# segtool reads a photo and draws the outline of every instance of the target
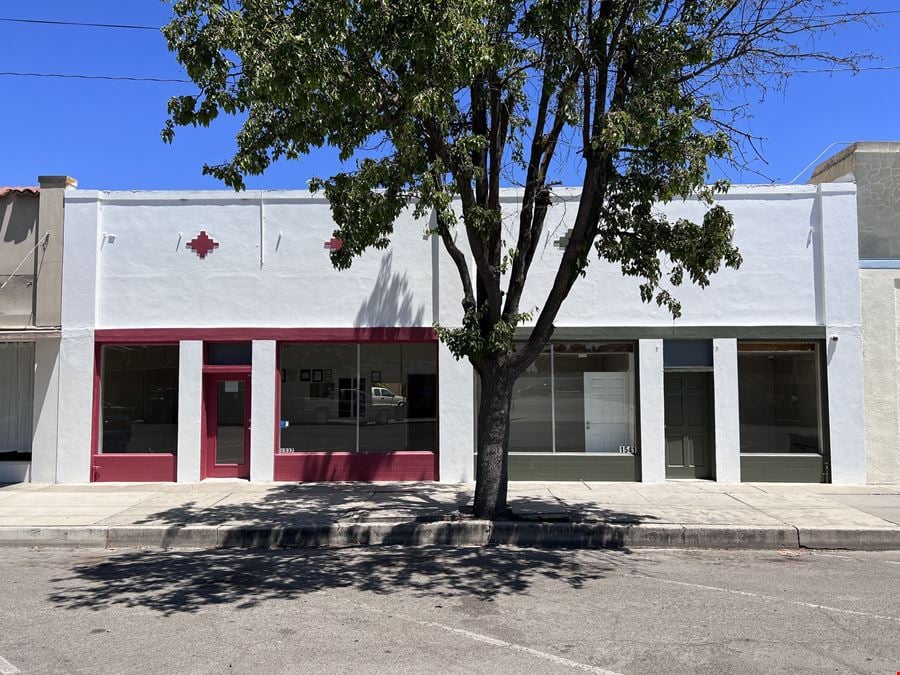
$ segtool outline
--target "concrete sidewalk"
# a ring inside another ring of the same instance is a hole
[[[349,546],[390,544],[507,545],[594,548],[666,547],[683,548],[791,548],[900,549],[900,486],[851,486],[780,484],[720,484],[702,481],[674,481],[663,484],[619,483],[511,483],[509,500],[514,516],[508,522],[473,521],[468,515],[474,486],[425,483],[250,484],[243,481],[209,479],[198,484],[147,483],[74,485],[17,484],[0,487],[0,544],[29,546],[60,545],[120,548],[135,547],[208,548],[242,546]]]

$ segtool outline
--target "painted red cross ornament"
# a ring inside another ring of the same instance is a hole
[[[333,252],[336,252],[342,249],[343,241],[337,237],[333,237],[324,243],[324,248]]]
[[[186,248],[192,249],[196,253],[199,258],[203,259],[214,250],[219,247],[219,243],[214,241],[211,237],[209,237],[206,231],[201,231],[195,238],[186,244]]]

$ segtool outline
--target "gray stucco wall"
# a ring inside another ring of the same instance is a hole
[[[859,240],[860,260],[900,260],[900,142],[860,142],[852,145],[816,167],[810,179],[811,183],[855,181],[857,185]]]
[[[39,176],[40,192],[24,191],[12,191],[0,196],[0,285],[9,280],[0,293],[0,329],[59,328],[61,324],[61,294],[64,206],[65,191],[78,185],[74,179],[64,176]]]
[[[33,324],[33,301],[35,270],[34,254],[30,250],[35,246],[37,238],[39,199],[37,195],[25,193],[10,193],[0,199],[0,286],[6,281],[6,286],[0,292],[0,328],[24,327]]]
[[[858,154],[856,171],[858,194],[859,242],[861,259],[900,259],[900,152],[871,152]]]

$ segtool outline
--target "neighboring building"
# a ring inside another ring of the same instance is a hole
[[[188,483],[210,476],[247,477],[251,480],[472,480],[477,381],[467,361],[457,361],[436,341],[433,324],[452,326],[460,320],[458,278],[440,244],[409,211],[399,217],[389,250],[368,252],[347,271],[334,271],[327,255],[337,242],[327,202],[306,192],[120,192],[70,191],[65,194],[65,255],[58,374],[58,442],[34,439],[33,481],[175,480]],[[515,479],[660,481],[670,478],[813,481],[866,482],[855,186],[842,184],[814,186],[737,186],[719,200],[735,215],[735,240],[745,259],[740,271],[722,270],[706,290],[687,284],[677,290],[684,316],[675,322],[664,309],[640,303],[637,280],[623,277],[617,266],[594,261],[563,304],[551,345],[517,384],[514,398],[510,474]],[[523,307],[540,306],[556,268],[578,195],[571,193],[552,207],[551,226],[531,271]],[[672,218],[702,216],[703,205],[690,200],[663,207]],[[519,199],[511,189],[503,197],[512,213]]]
[[[45,176],[39,178],[40,188],[0,188],[0,483],[33,480],[53,481],[56,467],[42,466],[40,471],[32,469],[32,448],[40,447],[47,463],[55,453],[57,438],[56,410],[57,400],[56,368],[61,334],[60,329],[64,191],[76,183],[67,177]]]
[[[900,142],[860,142],[852,145],[815,168],[810,183],[856,182],[858,195],[857,212],[859,232],[859,258],[864,356],[866,419],[865,443],[867,451],[867,477],[869,483],[900,483]]]

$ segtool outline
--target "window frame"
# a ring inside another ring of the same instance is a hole
[[[738,401],[738,414],[740,427],[740,390],[741,386],[740,373],[740,353],[767,354],[806,354],[813,353],[816,373],[817,435],[818,433],[819,452],[745,452],[739,431],[739,454],[743,457],[822,457],[826,467],[830,464],[830,447],[827,370],[827,349],[825,341],[821,339],[796,340],[772,339],[737,339]]]

